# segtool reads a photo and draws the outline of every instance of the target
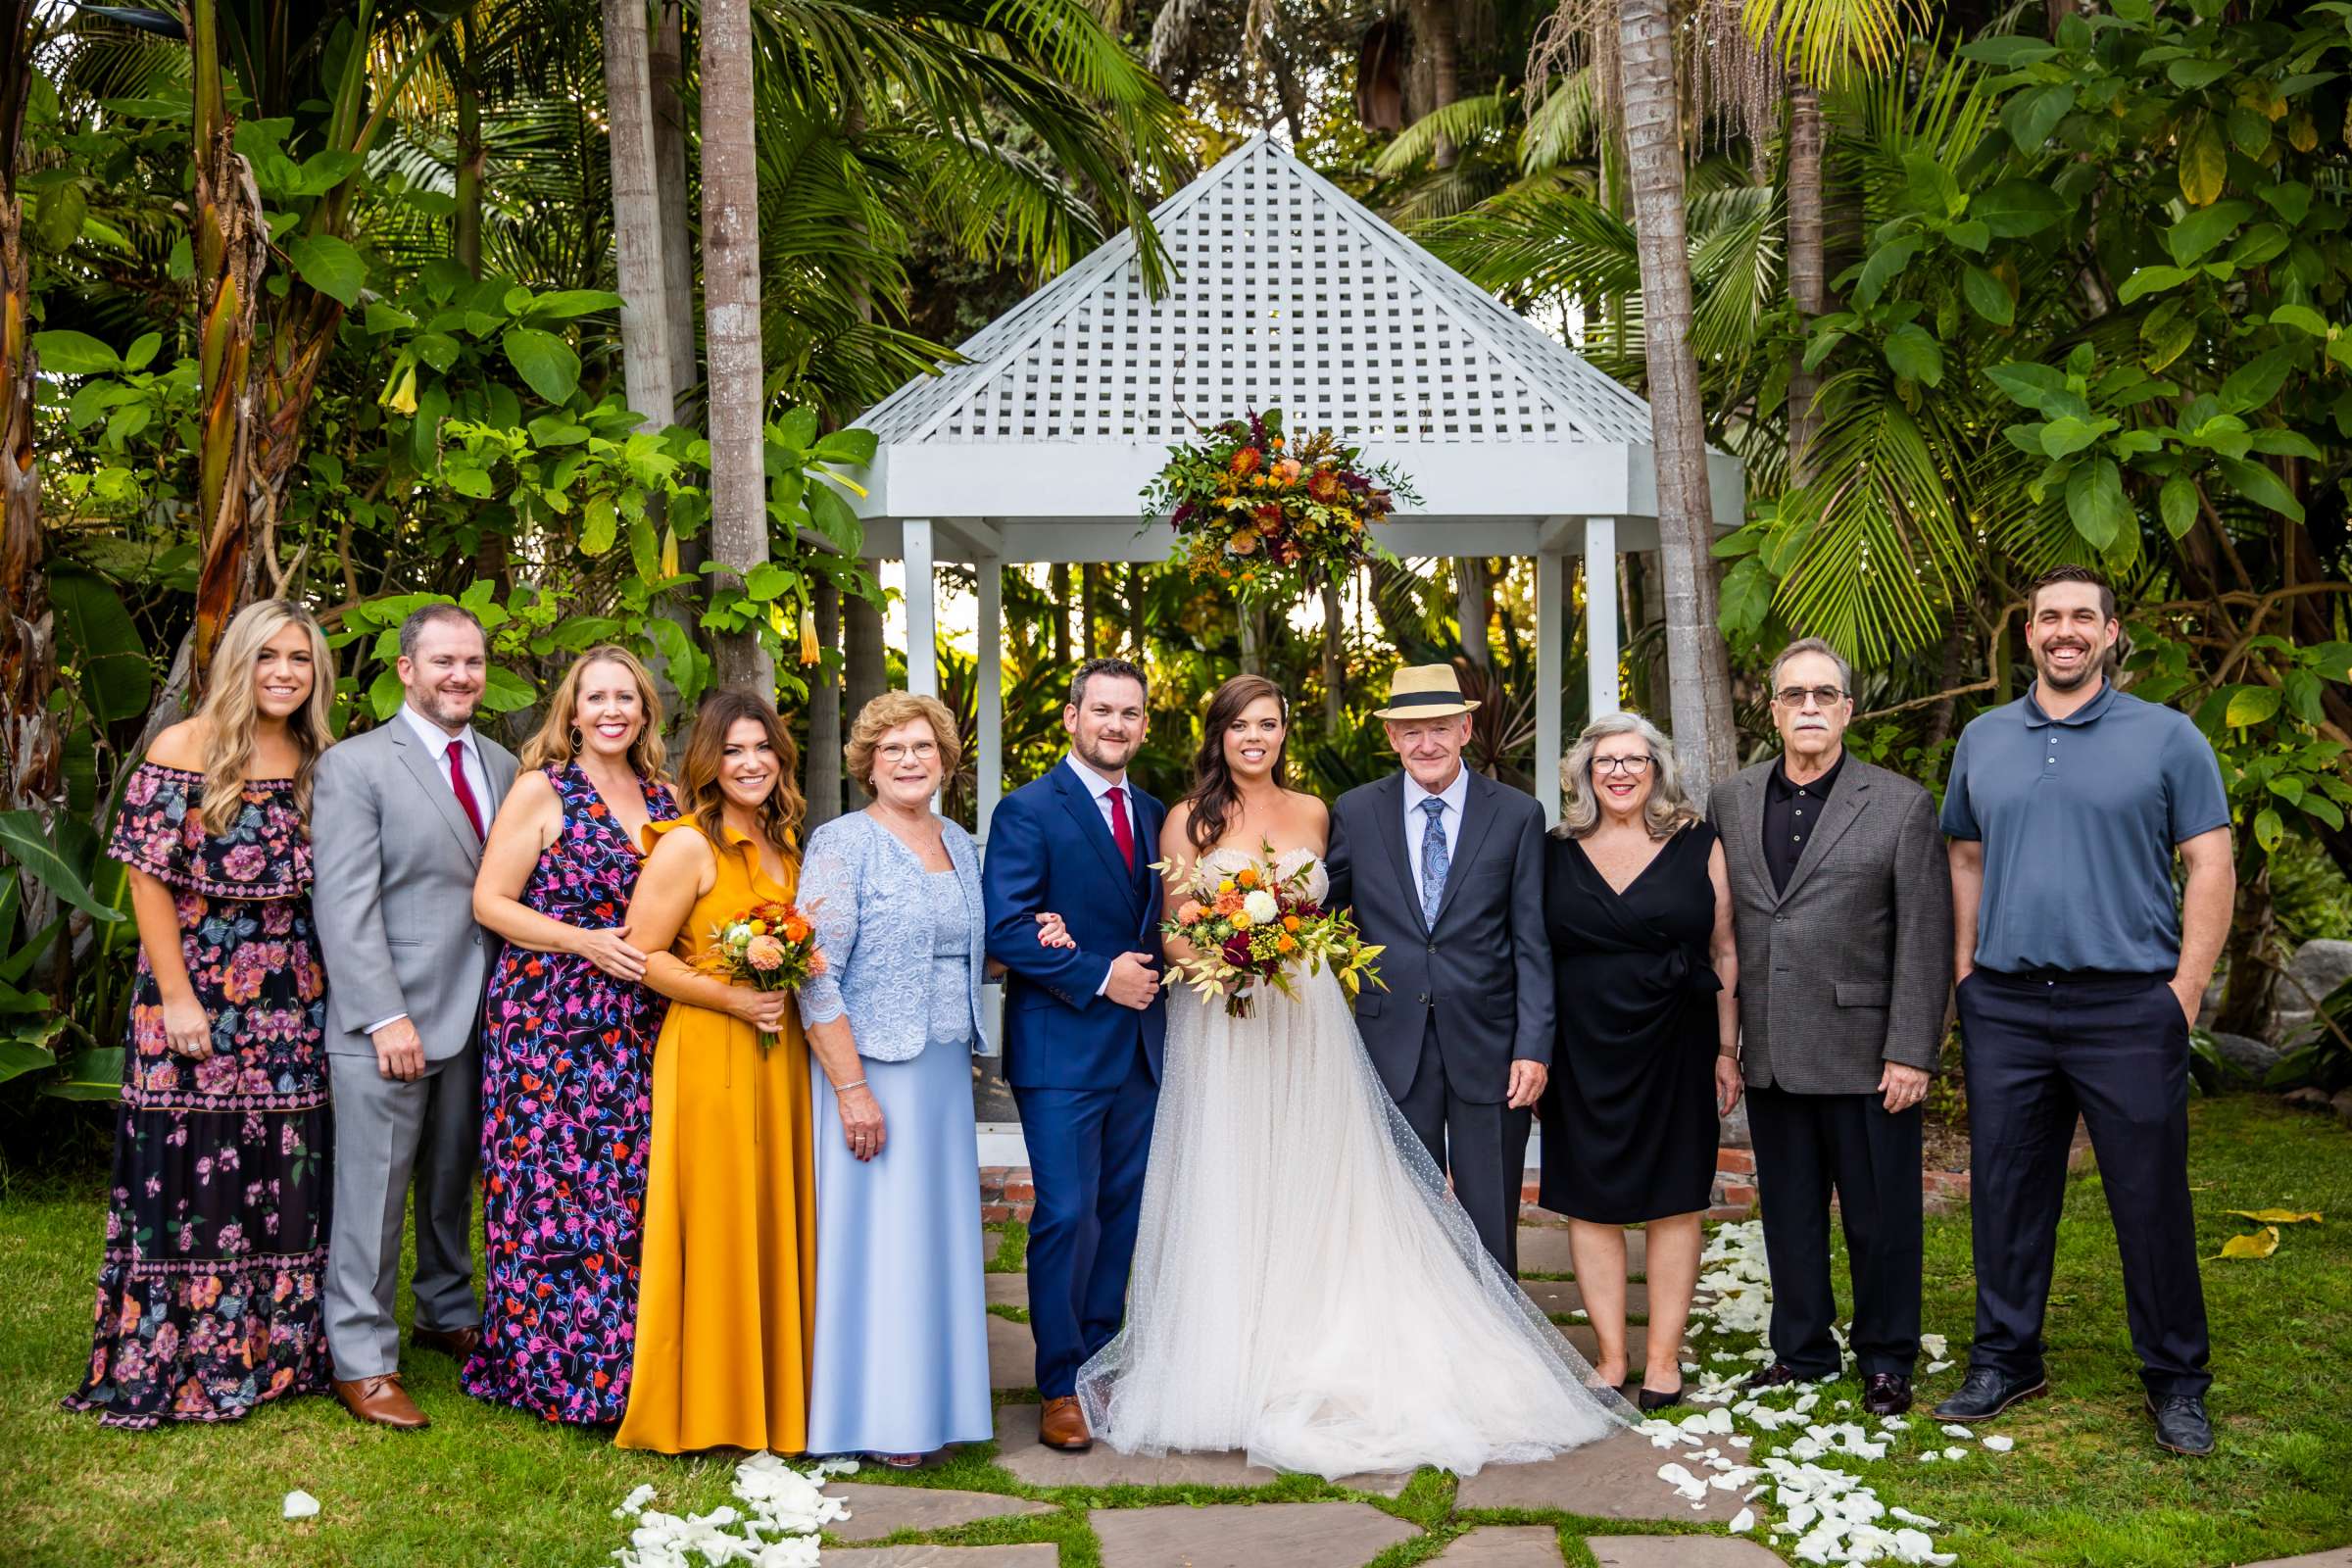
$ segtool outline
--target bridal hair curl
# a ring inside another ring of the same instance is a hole
[[[292,783],[297,808],[307,822],[316,761],[334,740],[329,715],[337,676],[320,625],[307,609],[280,598],[256,601],[237,613],[226,628],[210,668],[211,681],[195,716],[202,739],[202,762],[206,780],[199,812],[208,831],[216,835],[228,833],[242,805],[252,763],[258,708],[255,665],[265,646],[289,624],[308,631],[314,680],[308,700],[286,719],[288,733],[301,755]]]
[[[771,704],[753,693],[724,687],[705,697],[688,737],[680,764],[678,790],[683,815],[693,821],[718,855],[727,854],[723,815],[725,798],[720,781],[726,736],[735,723],[748,718],[760,724],[778,759],[779,776],[758,812],[760,828],[780,855],[789,857],[797,850],[799,831],[806,813],[806,802],[796,781],[801,760],[792,735]]]
[[[1276,701],[1285,720],[1284,740],[1275,757],[1271,774],[1274,784],[1282,785],[1287,742],[1288,706],[1278,685],[1263,676],[1244,673],[1225,681],[1212,695],[1204,714],[1202,741],[1195,760],[1195,783],[1185,802],[1190,808],[1186,835],[1197,852],[1204,853],[1221,840],[1239,801],[1239,789],[1224,756],[1225,732],[1252,703],[1268,697]]]
[[[1643,808],[1644,824],[1652,840],[1664,841],[1700,818],[1682,788],[1672,744],[1654,725],[1638,713],[1621,711],[1600,716],[1586,727],[1560,763],[1562,802],[1556,836],[1582,839],[1598,826],[1600,811],[1591,770],[1597,742],[1612,735],[1631,734],[1641,737],[1652,757],[1650,793]]]

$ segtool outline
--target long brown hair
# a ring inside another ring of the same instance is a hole
[[[720,855],[727,851],[723,820],[724,795],[719,782],[726,735],[735,723],[748,718],[760,722],[778,758],[780,770],[776,784],[758,810],[761,830],[778,853],[789,860],[797,852],[798,831],[806,815],[806,802],[796,779],[801,761],[796,744],[771,704],[752,693],[721,688],[704,699],[689,734],[680,765],[678,791],[686,816],[692,819]]]
[[[1222,838],[1239,801],[1239,790],[1225,757],[1224,734],[1250,705],[1263,698],[1275,699],[1285,720],[1284,738],[1273,762],[1271,777],[1276,786],[1282,786],[1288,736],[1288,706],[1274,682],[1260,675],[1244,673],[1227,680],[1213,693],[1204,715],[1202,741],[1195,761],[1195,784],[1185,800],[1190,808],[1186,834],[1196,851],[1205,853]]]
[[[295,625],[307,631],[313,660],[313,688],[307,701],[286,718],[287,732],[301,756],[292,783],[298,812],[308,821],[316,762],[333,740],[330,717],[336,671],[319,623],[306,608],[282,599],[266,599],[247,605],[228,624],[211,667],[211,683],[195,715],[203,741],[203,770],[207,778],[199,812],[209,832],[224,835],[232,825],[241,807],[252,762],[258,708],[254,667],[264,648],[284,626]]]
[[[634,681],[640,701],[642,729],[627,751],[627,763],[642,781],[663,780],[667,750],[662,739],[663,708],[649,670],[634,655],[617,645],[604,644],[587,649],[566,670],[549,698],[542,723],[521,749],[520,762],[527,771],[575,760],[583,744],[574,725],[579,694],[587,670],[596,663],[609,662],[624,667]]]

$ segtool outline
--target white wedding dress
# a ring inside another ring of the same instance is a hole
[[[1123,1331],[1081,1369],[1076,1389],[1094,1435],[1123,1452],[1245,1449],[1257,1464],[1331,1478],[1434,1465],[1467,1476],[1489,1463],[1539,1460],[1606,1436],[1628,1415],[1620,1397],[1588,1389],[1591,1368],[1482,1248],[1469,1219],[1376,1075],[1337,981],[1327,971],[1299,983],[1297,1000],[1261,990],[1245,1019],[1184,988],[1170,991],[1165,1060]],[[1276,860],[1286,874],[1313,854],[1293,849]],[[1252,858],[1218,849],[1203,863]],[[1309,873],[1317,898],[1327,885],[1320,864]]]

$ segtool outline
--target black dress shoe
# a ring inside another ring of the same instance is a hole
[[[1641,1412],[1646,1414],[1682,1404],[1684,1392],[1679,1388],[1674,1391],[1657,1391],[1642,1387],[1638,1390],[1636,1404]]]
[[[1776,1360],[1769,1365],[1747,1377],[1743,1386],[1748,1392],[1759,1392],[1792,1385],[1806,1380],[1787,1363]]]
[[[1880,1373],[1868,1375],[1862,1402],[1865,1412],[1878,1416],[1897,1416],[1907,1413],[1913,1406],[1913,1394],[1910,1379],[1898,1374]]]
[[[2167,1451],[2193,1456],[2211,1455],[2215,1448],[2215,1441],[2202,1396],[2177,1394],[2160,1400],[2151,1396],[2148,1399],[2148,1408],[2155,1420],[2158,1445]]]
[[[1934,1415],[1940,1419],[1964,1423],[1988,1420],[2020,1401],[2046,1394],[2048,1387],[2046,1376],[2038,1373],[2027,1378],[2011,1379],[1994,1370],[1981,1367],[1970,1369],[1960,1390],[1934,1407]]]

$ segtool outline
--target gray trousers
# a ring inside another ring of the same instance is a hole
[[[1396,1102],[1441,1170],[1449,1173],[1455,1198],[1470,1217],[1484,1247],[1509,1275],[1517,1272],[1516,1242],[1526,1151],[1532,1129],[1533,1107],[1511,1109],[1506,1102],[1468,1102],[1455,1096],[1446,1074],[1433,1021],[1426,1026],[1420,1058],[1410,1089]]]
[[[330,1054],[328,1058],[335,1107],[333,1216],[322,1306],[334,1377],[351,1381],[399,1371],[399,1332],[394,1313],[405,1213],[413,1190],[416,1258],[413,1282],[417,1329],[448,1330],[478,1325],[480,1309],[472,1288],[470,1230],[480,1138],[480,1064],[478,1044],[454,1056],[427,1064],[425,1075],[412,1083],[383,1078],[372,1055]]]

